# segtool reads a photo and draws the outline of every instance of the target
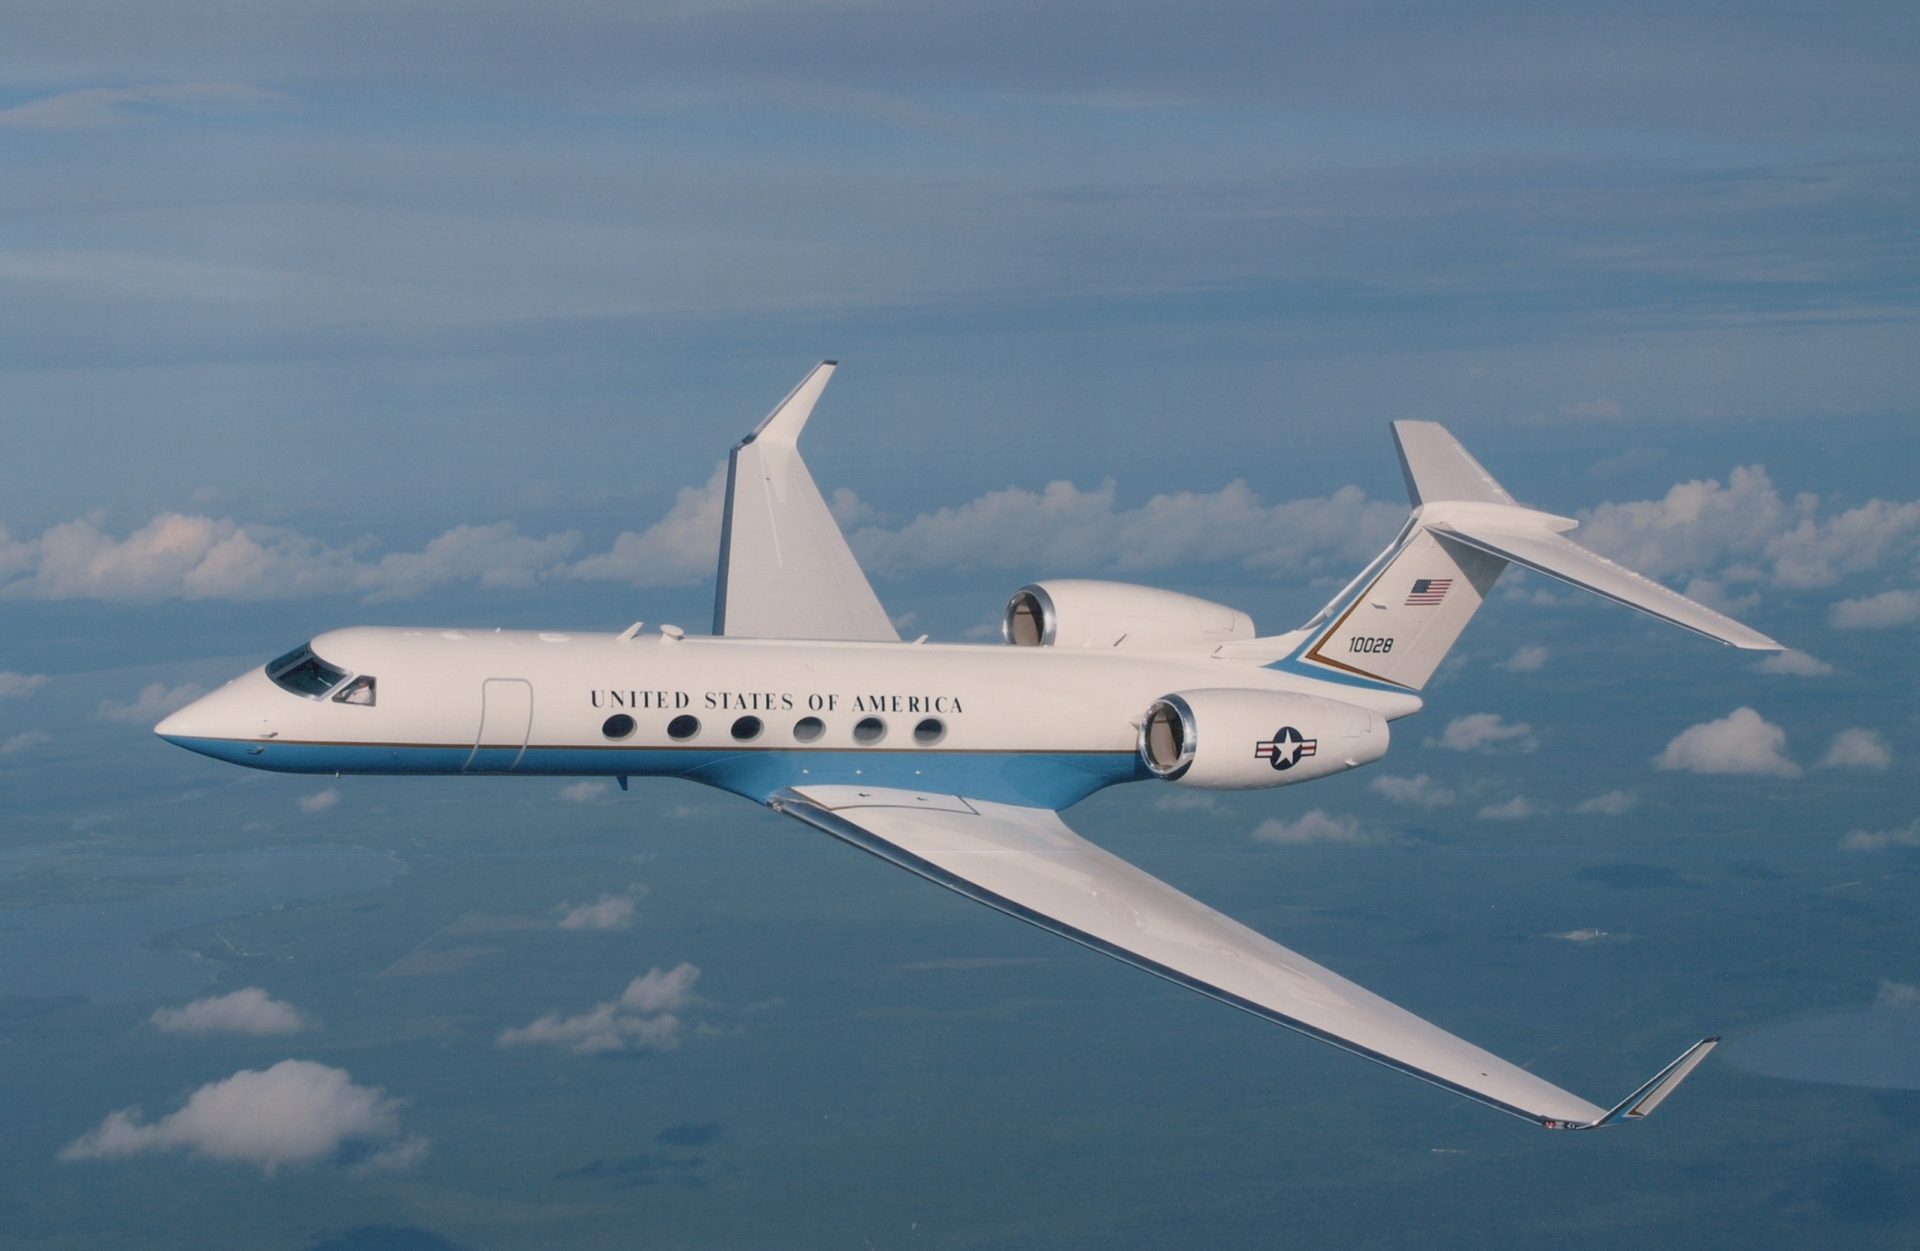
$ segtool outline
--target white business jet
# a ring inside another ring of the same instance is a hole
[[[1286,786],[1357,768],[1387,753],[1390,722],[1421,710],[1419,693],[1509,563],[1556,578],[1738,648],[1778,649],[1771,639],[1570,542],[1574,521],[1521,507],[1438,423],[1393,425],[1413,512],[1391,544],[1304,627],[1261,637],[1245,613],[1183,594],[1099,581],[1042,581],[1015,592],[1004,615],[1005,646],[902,643],[797,452],[797,440],[835,367],[825,361],[731,453],[712,636],[637,625],[617,634],[355,627],[323,634],[171,715],[155,731],[203,755],[259,769],[318,774],[438,774],[684,777],[745,796],[990,907],[1260,1017],[1548,1128],[1588,1129],[1647,1116],[1717,1043],[1705,1038],[1611,1109],[1592,1104],[1421,1019],[1224,916],[1079,837],[1057,813],[1105,786],[1137,781],[1218,791]]]

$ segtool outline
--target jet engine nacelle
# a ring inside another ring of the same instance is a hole
[[[1023,587],[1010,598],[1003,623],[1003,638],[1012,645],[1107,649],[1152,650],[1210,648],[1229,641],[1255,637],[1254,623],[1246,613],[1213,602],[1175,592],[1114,582],[1083,580],[1052,580]]]
[[[1386,718],[1354,705],[1307,695],[1237,689],[1205,689],[1167,695],[1150,706],[1139,732],[1139,752],[1148,769],[1160,778],[1203,789],[1248,789],[1281,786],[1327,776],[1380,759],[1389,748],[1390,732]]]

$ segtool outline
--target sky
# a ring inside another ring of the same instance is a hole
[[[1920,87],[1920,12],[1898,4],[1401,5],[974,3],[24,3],[10,6],[0,68],[0,1056],[0,1246],[249,1245],[312,1248],[705,1245],[1266,1245],[1277,1221],[1330,1246],[1556,1238],[1734,1245],[1912,1245],[1920,1016],[1914,627],[1920,624]],[[1230,602],[1271,632],[1299,624],[1391,536],[1406,507],[1387,422],[1443,420],[1521,500],[1581,520],[1581,540],[1790,644],[1759,661],[1522,577],[1505,580],[1385,762],[1308,791],[1219,797],[1148,784],[1097,795],[1068,817],[1088,836],[1338,970],[1603,1103],[1710,1031],[1730,1043],[1649,1126],[1566,1144],[1161,987],[691,785],[276,778],[187,757],[147,733],[166,710],[323,629],[363,622],[604,628],[709,621],[724,452],[821,358],[843,362],[806,435],[807,459],[904,634],[990,642],[1007,594],[1040,576],[1110,577]]]

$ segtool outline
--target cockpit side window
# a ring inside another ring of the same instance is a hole
[[[363,675],[355,678],[332,697],[334,702],[360,706],[374,706],[376,699],[376,688],[375,679],[371,676]]]
[[[271,680],[290,692],[314,698],[322,698],[347,676],[346,672],[318,658],[307,644],[268,664],[267,673]]]

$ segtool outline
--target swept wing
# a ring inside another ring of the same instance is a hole
[[[786,789],[771,798],[770,806],[962,895],[1212,998],[1482,1103],[1550,1128],[1592,1128],[1652,1111],[1698,1063],[1717,1040],[1703,1040],[1611,1110],[1592,1104],[1414,1015],[1219,913],[1078,836],[1052,810],[985,802],[952,795],[854,786],[807,786]]]

